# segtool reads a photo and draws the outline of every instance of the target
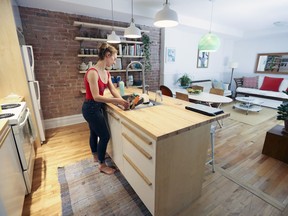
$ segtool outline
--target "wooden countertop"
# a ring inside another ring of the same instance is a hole
[[[212,122],[216,120],[225,118],[231,115],[226,113],[213,117],[208,116],[204,115],[191,111],[185,109],[186,104],[187,105],[191,103],[174,98],[163,96],[163,100],[160,105],[144,108],[132,110],[125,111],[115,105],[111,104],[107,104],[110,108],[114,110],[117,114],[150,136],[157,140],[163,139],[169,136],[173,136],[181,133],[201,126]],[[141,95],[143,90],[139,89],[133,88],[128,87],[130,88],[125,88],[125,94],[131,94],[135,92]],[[149,98],[153,101],[155,98],[155,92],[149,92]],[[110,95],[109,90],[105,92],[106,96]]]
[[[0,98],[0,104],[15,103],[24,101],[24,97],[15,95],[16,96],[12,95],[8,95],[8,96],[4,98]],[[6,119],[0,119],[0,138],[2,135],[2,133],[6,124],[8,123],[8,120]]]
[[[15,103],[24,101],[24,97],[23,96],[13,95],[9,95],[4,98],[0,98],[0,104]]]
[[[5,119],[1,119],[0,122],[0,148],[3,142],[6,137],[6,135],[8,127],[8,122],[7,118],[5,121]]]

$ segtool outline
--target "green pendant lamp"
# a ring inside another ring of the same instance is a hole
[[[198,47],[199,51],[206,52],[216,52],[219,48],[221,43],[220,40],[217,35],[211,33],[212,20],[213,10],[213,1],[215,0],[208,0],[212,2],[212,7],[210,23],[210,28],[209,33],[208,33],[201,37],[200,42],[199,40]]]

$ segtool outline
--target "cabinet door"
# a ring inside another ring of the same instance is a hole
[[[108,122],[109,124],[111,136],[108,148],[108,153],[113,160],[114,162],[120,170],[121,172],[123,169],[123,162],[122,149],[121,130],[121,121],[120,117],[111,110],[109,109],[107,109]]]
[[[26,187],[22,173],[22,171],[15,144],[11,130],[9,131],[5,139],[0,142],[0,215],[21,215],[23,205],[24,201]]]

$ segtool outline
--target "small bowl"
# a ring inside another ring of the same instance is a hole
[[[187,92],[190,94],[199,94],[203,91],[197,89],[187,88]]]

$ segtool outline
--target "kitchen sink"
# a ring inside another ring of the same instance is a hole
[[[138,105],[134,108],[135,110],[144,108],[153,107],[159,105],[161,105],[161,103],[154,100],[150,100],[149,103],[145,103],[145,104],[143,103]],[[131,95],[125,95],[121,97],[125,100],[126,100],[130,97],[134,97]],[[119,107],[123,109],[124,108],[120,105],[118,105]],[[129,110],[131,109],[126,109]]]

